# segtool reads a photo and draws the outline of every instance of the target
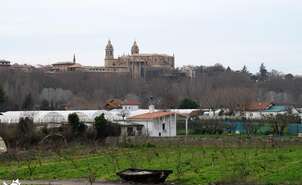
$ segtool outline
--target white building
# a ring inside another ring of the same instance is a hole
[[[184,109],[178,109],[163,111],[164,110],[148,109],[127,110],[121,109],[115,109],[110,111],[102,110],[81,110],[59,111],[54,110],[52,111],[12,111],[1,113],[4,115],[0,115],[0,123],[13,124],[18,124],[21,118],[29,118],[33,120],[34,124],[42,125],[46,124],[49,126],[56,126],[62,124],[68,123],[68,118],[69,114],[76,113],[79,117],[80,121],[86,123],[94,123],[95,117],[99,116],[104,113],[106,119],[114,123],[116,123],[122,126],[122,131],[125,133],[131,133],[127,136],[140,135],[144,135],[154,137],[171,137],[176,136],[176,119],[185,117],[187,122],[192,111],[193,112],[197,110],[195,109],[188,110]]]
[[[245,107],[245,111],[239,111],[237,114],[238,116],[243,117],[247,119],[254,119],[256,120],[263,119],[264,111],[268,110],[273,104],[269,102],[252,102]]]
[[[129,122],[135,124],[143,125],[143,134],[148,136],[155,137],[171,137],[176,136],[176,121],[178,113],[172,112],[156,111],[158,112],[150,112],[130,117],[126,120]]]
[[[196,78],[196,66],[188,65],[187,66],[183,66],[181,69],[181,71],[185,73],[187,77],[192,78]]]
[[[299,113],[297,109],[291,106],[283,105],[275,105],[271,103],[261,103],[255,104],[254,102],[254,105],[249,107],[248,108],[244,113],[243,116],[247,119],[264,119],[270,116],[276,116],[282,114],[293,114],[298,115]]]
[[[127,100],[124,100],[122,103],[122,108],[123,110],[132,111],[138,110],[140,105],[142,104],[137,100],[131,99]]]
[[[10,67],[11,66],[10,61],[2,60],[0,60],[0,67]]]

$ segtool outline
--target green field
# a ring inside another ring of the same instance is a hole
[[[173,173],[167,180],[179,184],[186,184],[190,185],[199,184],[206,184],[219,181],[230,182],[238,181],[243,182],[256,182],[260,184],[302,184],[302,146],[292,145],[275,148],[258,146],[249,147],[243,146],[237,147],[215,146],[208,146],[176,144],[166,145],[148,145],[121,147],[104,147],[72,146],[58,152],[44,152],[34,151],[22,153],[19,155],[2,155],[0,163],[0,179],[11,179],[15,177],[22,179],[79,179],[94,176],[98,179],[103,180],[119,180],[115,173],[120,170],[131,167],[158,169],[172,169]]]

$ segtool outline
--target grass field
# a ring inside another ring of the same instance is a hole
[[[0,179],[11,179],[15,177],[22,179],[75,179],[91,177],[95,177],[102,180],[119,180],[115,173],[120,170],[131,167],[158,169],[172,169],[173,173],[168,180],[175,183],[188,185],[201,184],[206,184],[219,181],[230,182],[238,181],[245,182],[256,182],[260,184],[302,184],[302,146],[284,146],[280,148],[264,147],[260,146],[256,147],[242,147],[209,146],[205,147],[196,145],[156,145],[146,144],[148,145],[109,148],[93,148],[85,146],[73,146],[58,152],[28,152],[19,156],[13,155],[7,155],[1,156],[0,171]]]

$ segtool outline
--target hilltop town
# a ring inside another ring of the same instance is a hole
[[[138,0],[25,0],[10,0],[1,2],[0,11],[0,179],[6,185],[206,185],[302,185],[302,38],[300,34],[302,30],[302,1],[268,0],[176,0],[172,1],[154,0],[150,1]]]
[[[153,53],[141,53],[137,42],[135,40],[131,48],[131,54],[127,55],[123,55],[115,58],[114,53],[114,49],[113,45],[110,40],[109,40],[105,48],[104,66],[87,66],[82,63],[78,62],[75,53],[71,61],[57,62],[52,64],[46,65],[40,65],[34,66],[27,64],[12,64],[12,62],[5,60],[0,60],[0,69],[14,69],[23,71],[28,72],[35,70],[39,70],[48,73],[76,72],[106,73],[117,73],[129,75],[133,79],[143,79],[147,77],[157,76],[184,77],[194,77],[194,66],[184,66],[179,69],[175,69],[175,59],[174,55],[163,54]]]

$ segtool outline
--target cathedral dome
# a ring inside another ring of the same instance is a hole
[[[135,54],[139,54],[139,48],[136,41],[134,41],[134,43],[131,49],[131,54],[134,55]]]

